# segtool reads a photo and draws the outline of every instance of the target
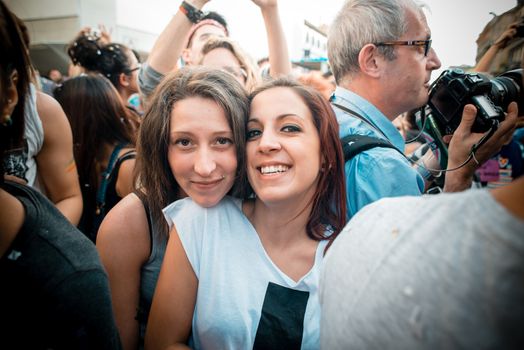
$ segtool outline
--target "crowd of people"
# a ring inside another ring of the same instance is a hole
[[[30,40],[23,22],[0,1],[0,183],[0,343],[7,348],[64,349],[244,349],[521,348],[524,344],[521,328],[524,323],[524,197],[523,156],[524,55],[508,78],[510,100],[494,100],[496,115],[484,131],[475,129],[485,107],[474,97],[460,106],[460,124],[437,144],[432,133],[426,134],[428,101],[436,84],[430,84],[432,72],[441,67],[422,6],[413,0],[346,0],[330,26],[327,55],[335,84],[318,71],[298,75],[293,70],[276,0],[252,0],[264,20],[269,55],[263,69],[230,37],[227,20],[217,12],[204,12],[208,0],[185,0],[154,43],[145,63],[134,50],[86,27],[67,46],[72,68],[66,78],[52,71],[43,85],[29,59]],[[503,30],[469,75],[489,80],[488,69],[500,50],[522,37],[523,17]],[[495,169],[509,180],[492,179]]]

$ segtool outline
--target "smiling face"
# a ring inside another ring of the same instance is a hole
[[[218,203],[231,188],[235,180],[237,165],[236,151],[233,139],[233,134],[227,120],[223,109],[212,99],[195,96],[176,102],[171,113],[168,155],[168,160],[172,173],[184,194],[191,197],[196,203],[203,207],[211,207]]]
[[[295,205],[299,203],[309,203],[314,193],[318,180],[321,165],[320,144],[319,136],[310,111],[301,98],[292,89],[285,87],[274,87],[257,94],[252,101],[250,115],[247,127],[247,141],[246,145],[247,167],[249,181],[258,199],[267,204],[287,201]]]

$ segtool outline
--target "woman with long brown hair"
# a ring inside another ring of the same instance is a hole
[[[245,176],[244,156],[245,142],[245,119],[248,113],[247,95],[241,84],[228,73],[203,67],[182,69],[164,79],[153,96],[140,128],[137,150],[137,172],[141,188],[126,197],[110,211],[100,228],[97,239],[97,246],[109,276],[116,318],[124,348],[131,349],[143,348],[143,344],[150,306],[169,234],[168,227],[161,210],[173,201],[189,196],[201,207],[214,207],[226,194],[238,195]]]
[[[107,212],[122,198],[133,191],[134,147],[138,122],[135,116],[124,105],[109,80],[98,74],[85,74],[68,80],[55,90],[55,97],[61,105],[70,122],[73,134],[74,154],[78,169],[84,205],[79,227],[91,240],[95,241],[99,225]]]

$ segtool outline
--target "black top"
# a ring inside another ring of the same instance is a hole
[[[108,279],[93,243],[72,225],[67,220],[46,198],[36,191],[28,187],[6,181],[4,189],[20,200],[25,208],[25,217],[23,226],[9,249],[0,260],[0,348],[5,349],[120,349],[121,345],[113,314]]]

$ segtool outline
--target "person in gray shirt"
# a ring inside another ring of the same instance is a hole
[[[507,186],[491,191],[475,189],[464,192],[434,196],[386,198],[367,206],[353,218],[328,251],[321,275],[321,349],[488,349],[522,349],[524,345],[524,283],[524,176]]]

